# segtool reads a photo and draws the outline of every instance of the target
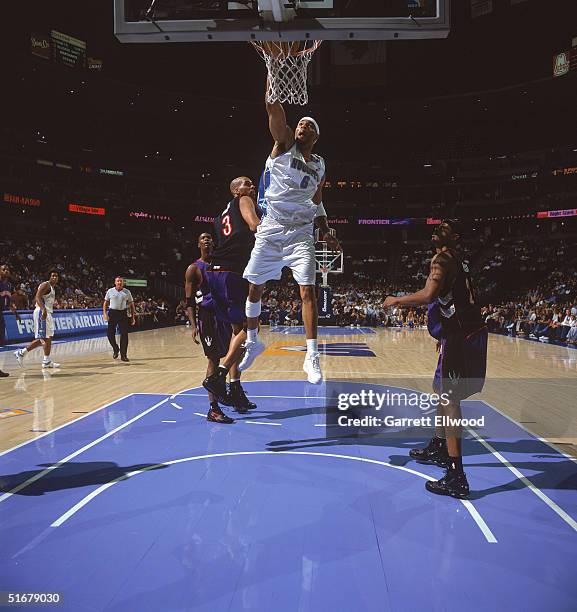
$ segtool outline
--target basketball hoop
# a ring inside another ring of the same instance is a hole
[[[320,45],[322,40],[306,40],[302,41],[284,42],[268,41],[250,41],[265,63],[268,71],[268,88],[266,94],[267,103],[282,102],[298,105],[304,105],[308,104],[307,79],[307,69],[313,54]]]

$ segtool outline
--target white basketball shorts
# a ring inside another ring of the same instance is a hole
[[[54,337],[54,322],[52,314],[48,311],[46,320],[42,320],[42,311],[36,307],[33,313],[34,331],[35,339],[48,339]]]
[[[299,285],[315,285],[315,260],[314,223],[309,223],[298,225],[283,225],[270,218],[265,217],[263,223],[257,227],[256,239],[250,258],[243,275],[245,279],[254,284],[259,285],[263,284],[270,280],[277,280],[281,278],[282,268],[286,266],[291,269],[295,282]]]

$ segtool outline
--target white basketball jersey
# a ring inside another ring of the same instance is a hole
[[[264,205],[266,209],[266,216],[281,223],[305,223],[312,222],[315,216],[317,206],[312,200],[325,175],[325,164],[322,157],[313,154],[310,161],[306,161],[295,143],[288,151],[274,158],[269,157],[266,162],[264,176]]]
[[[44,301],[45,307],[48,313],[53,313],[53,307],[55,299],[55,292],[54,288],[51,284],[50,287],[50,291],[49,293],[42,296],[42,297]],[[38,309],[39,309],[37,305],[36,307]]]

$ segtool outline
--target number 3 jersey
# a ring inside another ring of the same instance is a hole
[[[319,208],[312,200],[325,175],[325,162],[321,156],[313,154],[310,160],[306,162],[296,143],[288,151],[274,158],[267,159],[259,191],[259,205],[265,210],[267,221],[272,220],[284,225],[311,223],[317,215],[325,215],[324,209],[317,212]]]
[[[255,236],[245,221],[240,210],[239,198],[237,197],[230,201],[222,213],[215,218],[214,225],[217,241],[217,245],[211,256],[211,269],[215,271],[231,271],[242,274],[248,262],[255,240]]]

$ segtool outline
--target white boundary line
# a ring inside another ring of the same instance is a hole
[[[250,394],[250,398],[267,398],[290,399],[317,399],[321,400],[332,399],[326,396],[290,396],[268,395],[256,395]],[[201,397],[207,398],[207,393],[202,394],[202,393],[197,394],[193,393],[181,393],[180,396]],[[245,381],[248,382],[266,382],[264,381]],[[178,408],[183,409],[173,403],[172,405]]]
[[[476,399],[474,400],[465,400],[468,401],[480,402],[491,408],[514,424],[516,425],[532,436],[532,437],[546,445],[556,452],[564,456],[573,462],[577,463],[577,458],[564,452],[556,447],[545,439],[537,435],[529,429],[524,426],[516,421],[511,417],[486,401],[484,400]]]
[[[190,457],[169,461],[148,467],[142,470],[133,471],[99,487],[81,500],[52,523],[50,527],[59,527],[82,508],[98,495],[117,483],[127,479],[135,475],[161,467],[198,460],[222,457],[256,455],[274,455],[278,456],[287,455],[317,456],[344,459],[379,465],[409,473],[430,481],[434,480],[434,478],[408,468],[373,459],[329,453],[321,453],[298,451],[285,451],[281,452],[267,451],[240,451],[236,452],[221,453]],[[497,543],[495,536],[477,510],[469,500],[458,500],[463,504],[482,532],[488,543]]]
[[[470,434],[488,450],[523,483],[526,487],[546,504],[564,521],[577,533],[577,521],[561,508],[542,491],[538,488],[513,465],[500,453],[490,444],[477,434],[474,430],[467,428]]]
[[[39,472],[24,482],[18,485],[9,491],[0,496],[0,503],[8,499],[12,496],[51,472],[57,469],[72,459],[73,459],[126,427],[130,425],[168,401],[169,395],[162,400],[116,428],[103,435],[45,469]],[[123,398],[115,401],[120,401],[127,398]],[[89,416],[85,414],[82,418]]]
[[[246,424],[257,425],[279,426],[282,426],[282,423],[262,422],[247,420],[242,421]]]
[[[125,400],[135,394],[131,393],[99,407],[84,415],[61,425],[29,440],[21,443],[9,449],[0,452],[0,457],[15,450],[38,440],[63,428],[79,421],[91,415],[112,405],[117,402]],[[166,394],[153,394],[156,395],[168,395]]]

